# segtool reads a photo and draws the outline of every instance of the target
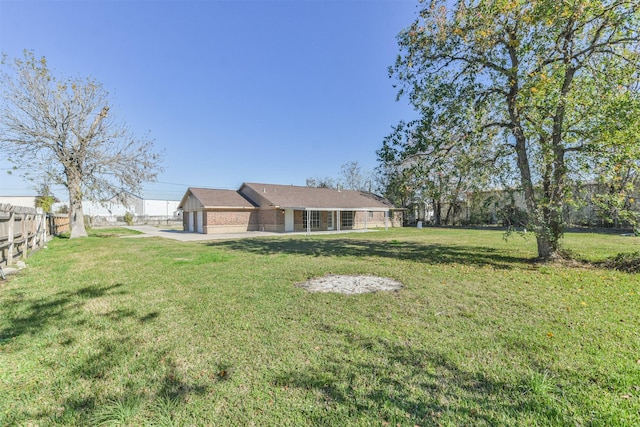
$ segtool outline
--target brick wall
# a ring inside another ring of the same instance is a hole
[[[365,217],[366,219],[366,229],[377,228],[385,228],[385,212],[371,212],[373,213],[359,211],[355,213],[353,229],[365,229]],[[396,226],[392,217],[387,220],[386,226],[391,227]]]
[[[258,222],[258,213],[254,210],[249,211],[206,211],[203,222],[205,226],[213,226],[240,225],[249,227],[253,225],[254,227]]]
[[[249,209],[247,210],[217,210],[205,211],[203,215],[203,231],[208,234],[213,233],[252,231],[284,232],[285,213],[279,209]],[[385,228],[385,212],[373,212],[370,217],[368,212],[355,212],[353,227],[339,227],[343,229],[364,229],[366,216],[366,228]],[[294,213],[294,231],[305,231],[307,226],[303,222],[303,211],[297,209]],[[395,212],[393,216],[388,220],[387,225],[391,227],[401,225],[402,218],[395,216],[401,212]],[[321,224],[319,230],[327,230],[327,218],[330,212],[322,211],[320,215]],[[189,216],[188,212],[183,213],[184,230],[188,229],[187,220]],[[337,229],[337,218],[334,219],[333,229]],[[193,216],[195,231],[196,216],[195,212]]]
[[[262,231],[277,232],[284,232],[284,220],[285,216],[284,212],[279,209],[265,209],[259,211],[259,218],[258,220],[259,226],[258,230]]]
[[[232,210],[217,210],[215,211],[205,211],[203,219],[203,230],[206,234],[217,233],[231,232],[254,231],[258,229],[258,212],[254,210],[230,211]]]

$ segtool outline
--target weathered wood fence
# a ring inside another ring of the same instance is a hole
[[[45,245],[47,238],[47,222],[46,215],[41,208],[34,208],[18,206],[13,206],[9,204],[0,204],[0,266],[5,266],[13,264],[16,259],[25,258],[32,252]]]
[[[48,214],[49,227],[48,231],[50,235],[55,236],[65,233],[70,231],[70,220],[68,214]]]

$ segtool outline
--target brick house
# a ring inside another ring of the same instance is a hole
[[[359,191],[272,184],[244,183],[238,191],[230,190],[195,188],[188,188],[178,207],[183,211],[183,230],[207,234],[252,231],[266,231],[275,232],[349,230],[401,226],[402,222],[402,213],[394,208],[389,202],[373,194]]]

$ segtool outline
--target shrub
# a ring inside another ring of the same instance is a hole
[[[604,262],[604,265],[608,268],[631,273],[636,273],[640,272],[640,250],[635,252],[627,253],[620,253]]]
[[[130,226],[131,225],[133,224],[134,216],[131,212],[126,212],[123,218],[126,224]]]

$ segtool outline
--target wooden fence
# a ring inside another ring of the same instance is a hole
[[[68,214],[48,214],[49,226],[49,235],[56,236],[70,231],[70,220]]]
[[[33,208],[18,206],[13,206],[9,204],[0,204],[0,266],[5,266],[13,264],[16,259],[25,259],[28,255],[46,244],[47,238],[47,224],[46,215],[41,208]]]

